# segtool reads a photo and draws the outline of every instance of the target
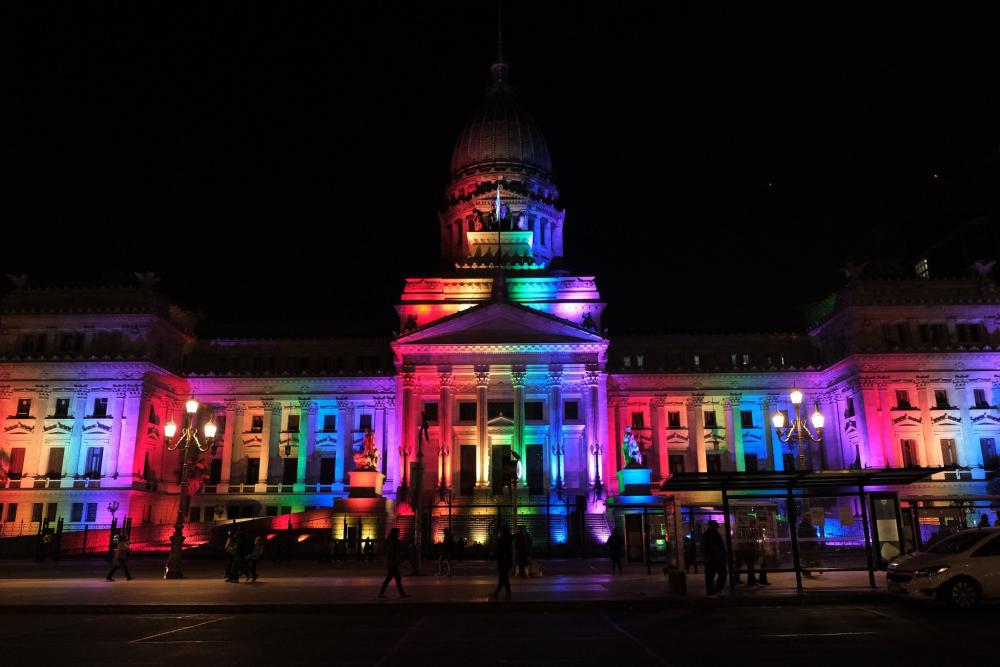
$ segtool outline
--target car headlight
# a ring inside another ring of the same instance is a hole
[[[937,566],[933,566],[918,569],[914,571],[914,577],[928,577],[944,573],[950,569],[950,566],[946,565],[941,565]]]

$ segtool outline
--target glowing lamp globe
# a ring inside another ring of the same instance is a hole
[[[204,425],[204,431],[205,435],[209,440],[215,437],[217,430],[215,423],[210,421]]]
[[[797,389],[793,389],[790,394],[790,398],[791,402],[795,405],[801,404],[803,397],[803,393]]]
[[[164,427],[164,433],[167,438],[171,438],[175,435],[177,426],[173,421],[169,421]]]
[[[817,409],[811,417],[811,421],[814,427],[818,430],[823,429],[825,423],[825,419],[823,415]]]
[[[772,418],[772,423],[776,429],[780,429],[784,427],[785,421],[785,416],[780,412],[776,412]]]
[[[186,408],[186,412],[189,414],[196,414],[199,405],[197,400],[193,399],[189,399],[185,404]]]

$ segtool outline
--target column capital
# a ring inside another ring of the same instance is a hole
[[[738,407],[742,402],[743,395],[742,392],[732,392],[728,394],[728,399],[731,404]]]
[[[338,396],[335,400],[336,407],[340,410],[353,409],[353,403],[348,396]]]
[[[74,385],[74,396],[78,399],[86,399],[89,393],[89,389],[87,385]]]
[[[655,408],[665,407],[667,400],[667,394],[657,394],[650,400],[650,405]]]
[[[39,400],[48,400],[51,395],[51,388],[47,385],[36,385],[36,390]],[[115,385],[115,391],[116,397],[123,397],[118,394],[120,385]]]
[[[692,393],[685,403],[689,407],[694,407],[702,405],[705,401],[705,393]]]
[[[561,386],[564,372],[562,364],[550,364],[548,369],[547,382],[550,388]]]
[[[929,376],[917,376],[914,381],[916,389],[923,390],[927,388],[930,380]]]
[[[440,390],[451,390],[454,386],[454,376],[449,367],[448,372],[443,372],[439,371],[439,386]]]
[[[270,401],[269,409],[272,415],[280,415],[282,411],[282,405],[281,401],[276,400],[274,401]]]
[[[375,405],[377,409],[385,410],[395,408],[395,398],[392,396],[378,396],[374,398]]]
[[[955,375],[952,380],[952,384],[955,389],[961,391],[967,386],[968,382],[968,375]]]
[[[404,389],[411,389],[415,387],[416,383],[416,374],[413,366],[404,366],[404,369],[400,376]]]
[[[629,396],[616,395],[618,396],[610,396],[608,399],[610,405],[615,408],[622,408],[627,407],[629,400]]]
[[[483,388],[488,387],[490,375],[490,365],[474,365],[475,383],[477,388]]]
[[[582,382],[583,385],[589,387],[595,387],[599,386],[600,380],[600,372],[597,370],[592,370],[588,368],[583,377]]]
[[[301,412],[310,415],[315,415],[318,411],[318,405],[316,401],[310,398],[299,398],[299,408]]]
[[[0,400],[10,400],[13,396],[13,391],[11,385],[2,385],[0,388]]]
[[[527,373],[525,365],[514,365],[511,370],[511,381],[513,386],[523,388],[526,378]]]

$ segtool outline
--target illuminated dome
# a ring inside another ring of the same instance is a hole
[[[548,175],[551,171],[551,158],[543,135],[538,125],[517,101],[512,89],[506,84],[508,69],[507,64],[500,60],[491,67],[494,81],[485,98],[483,103],[461,131],[452,154],[451,169],[455,175],[467,170],[536,170]]]

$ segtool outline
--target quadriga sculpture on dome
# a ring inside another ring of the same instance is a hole
[[[373,430],[367,429],[364,438],[362,451],[355,453],[353,458],[357,471],[378,471],[380,454],[376,445]]]

